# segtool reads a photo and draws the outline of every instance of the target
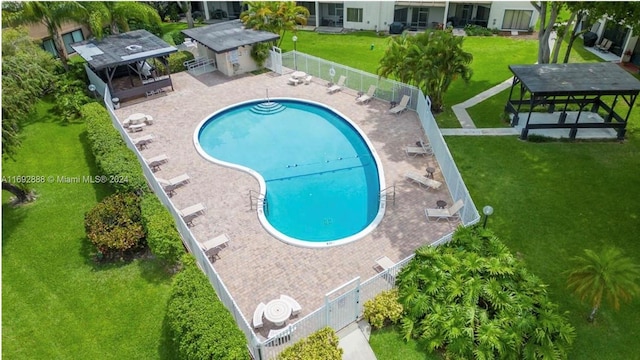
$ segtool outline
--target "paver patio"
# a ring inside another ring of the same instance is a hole
[[[170,160],[155,175],[167,179],[187,172],[192,179],[189,184],[177,190],[171,201],[179,209],[201,202],[207,207],[206,214],[196,219],[191,229],[200,243],[225,232],[231,240],[228,247],[222,250],[214,266],[250,324],[255,306],[285,294],[294,298],[303,306],[299,319],[322,306],[325,294],[357,276],[363,281],[375,275],[375,259],[383,255],[396,262],[410,255],[420,246],[434,242],[455,229],[459,222],[426,222],[424,207],[436,207],[436,201],[441,199],[453,204],[446,185],[437,191],[421,188],[404,180],[404,174],[409,171],[424,174],[427,166],[436,168],[435,180],[444,181],[434,157],[408,157],[403,149],[424,137],[416,114],[410,110],[398,116],[388,114],[389,104],[375,99],[365,106],[355,103],[356,91],[345,89],[332,95],[327,93],[326,82],[314,78],[310,85],[287,86],[288,75],[279,76],[273,73],[249,75],[228,79],[218,73],[205,74],[196,78],[185,72],[172,75],[175,89],[140,102],[125,103],[116,113],[122,121],[130,114],[140,112],[154,116],[154,123],[135,135],[154,134],[154,140],[141,153],[147,158],[166,153]],[[193,142],[194,129],[205,117],[222,108],[242,101],[265,98],[267,88],[270,98],[291,97],[311,100],[326,104],[347,116],[365,132],[380,157],[387,186],[396,185],[395,206],[390,199],[382,222],[371,234],[350,244],[322,249],[302,248],[286,244],[268,234],[259,223],[255,210],[250,210],[249,190],[259,191],[258,182],[249,174],[208,162],[196,152]]]

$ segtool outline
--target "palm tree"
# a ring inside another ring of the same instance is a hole
[[[412,72],[413,66],[406,66],[408,48],[410,44],[407,33],[405,31],[401,36],[397,36],[389,38],[389,45],[385,51],[385,54],[380,62],[377,72],[381,77],[387,78],[392,76],[397,78],[401,82],[409,84],[413,81],[413,76]]]
[[[309,10],[302,6],[297,6],[295,2],[290,1],[288,2],[246,2],[248,9],[241,14],[240,18],[245,27],[257,30],[268,31],[281,35],[277,45],[279,47],[287,31],[295,32],[298,25],[306,25],[309,14]]]
[[[576,267],[568,274],[568,287],[583,300],[587,300],[591,303],[592,309],[588,318],[590,322],[594,321],[596,314],[602,303],[603,298],[609,301],[617,311],[621,301],[630,301],[632,297],[640,292],[638,281],[640,277],[640,267],[632,262],[630,258],[624,257],[619,249],[612,247],[606,249],[599,254],[586,248],[584,256],[573,257]]]
[[[54,46],[59,57],[65,69],[68,70],[68,57],[61,33],[61,24],[67,21],[82,21],[88,18],[88,14],[86,9],[80,2],[70,1],[28,1],[24,2],[3,4],[3,25],[16,26],[16,25],[41,23],[46,27],[53,40]]]
[[[148,25],[160,25],[161,20],[156,10],[150,6],[139,2],[127,1],[112,2],[110,1],[101,1],[97,2],[88,2],[83,5],[88,9],[90,15],[83,22],[91,28],[93,35],[99,38],[103,38],[103,27],[108,26],[111,34],[116,34],[129,31],[129,21],[133,20]]]

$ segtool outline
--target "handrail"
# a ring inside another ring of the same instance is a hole
[[[265,197],[261,196],[259,192],[250,189],[249,191],[250,207],[251,210],[254,210],[254,203],[255,201],[256,210],[258,210],[258,206],[262,205],[266,215],[267,213],[268,215],[268,205],[267,200]]]
[[[380,197],[385,196],[385,198],[390,197],[391,197],[393,205],[395,206],[396,193],[395,184],[394,182],[394,184],[380,191]],[[386,191],[388,190],[391,189],[393,190],[391,194],[390,194]]]

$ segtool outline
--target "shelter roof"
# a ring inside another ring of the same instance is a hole
[[[182,30],[182,33],[218,53],[220,53],[235,49],[241,46],[270,41],[278,39],[279,35],[274,33],[250,29],[246,29],[240,20],[233,20],[200,27]]]
[[[71,44],[71,47],[79,53],[89,64],[93,68],[97,70],[140,61],[150,58],[166,55],[177,51],[177,49],[164,41],[160,38],[145,30],[136,30],[125,33],[107,36],[99,40],[95,39],[91,39],[76,43]]]
[[[607,62],[591,63],[549,64],[523,65],[509,65],[510,70],[523,84],[531,92],[539,96],[566,95],[604,95],[627,94],[638,94],[640,90],[640,81],[616,64]]]

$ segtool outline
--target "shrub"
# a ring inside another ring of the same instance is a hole
[[[332,328],[326,327],[312,334],[308,337],[297,342],[283,351],[278,357],[279,360],[341,360],[343,351],[339,346],[339,339]]]
[[[169,65],[171,73],[175,73],[185,71],[185,67],[183,63],[186,61],[194,59],[194,55],[187,51],[179,51],[174,53],[169,56]]]
[[[136,156],[124,143],[119,132],[114,128],[108,115],[105,109],[97,103],[91,103],[83,106],[81,110],[82,116],[87,124],[88,139],[97,164],[105,178],[101,178],[109,183],[116,191],[123,192],[132,192],[141,193],[148,189],[146,181]]]
[[[88,238],[96,247],[101,254],[109,256],[117,253],[121,254],[127,251],[134,249],[139,246],[144,236],[140,213],[139,200],[135,194],[129,193],[116,193],[104,199],[93,208],[85,214],[85,228]]]
[[[271,44],[262,42],[264,43],[258,43],[254,44],[251,50],[251,58],[255,61],[259,68],[263,67],[265,61],[269,56],[269,51]]]
[[[381,328],[389,323],[396,323],[401,319],[403,311],[403,307],[398,301],[398,293],[397,289],[393,289],[381,293],[374,298],[364,303],[364,318],[375,328]]]
[[[489,29],[476,25],[471,24],[467,24],[464,28],[464,30],[467,36],[492,36],[494,33]]]
[[[183,270],[175,276],[167,308],[165,323],[167,324],[169,336],[178,358],[199,360],[204,359],[231,360],[250,359],[245,336],[235,323],[234,319],[218,298],[207,278],[197,266],[193,257],[189,253],[182,256]]]
[[[145,230],[147,243],[150,249],[155,256],[164,261],[170,266],[177,264],[180,258],[184,253],[184,247],[180,236],[175,227],[174,220],[170,213],[162,204],[154,194],[148,194],[142,198],[140,205],[143,225]]]
[[[172,39],[173,40],[175,45],[178,45],[183,43],[185,38],[184,34],[182,32],[178,31],[177,32],[173,32],[171,35]]]
[[[204,16],[202,12],[200,11],[193,11],[192,13],[192,17],[194,21],[199,22],[205,21],[204,20]]]

